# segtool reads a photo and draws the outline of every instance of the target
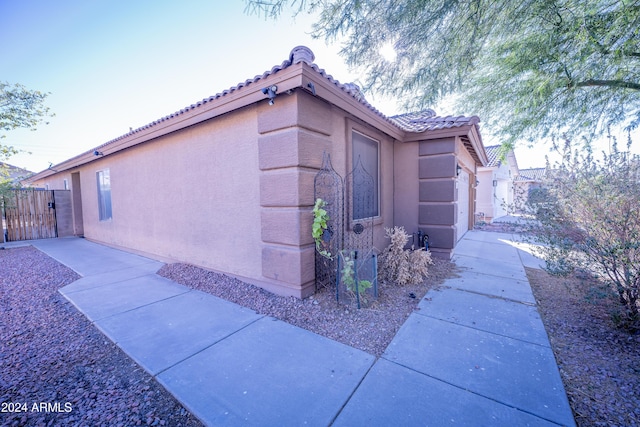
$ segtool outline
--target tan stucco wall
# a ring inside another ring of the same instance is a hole
[[[73,203],[77,206],[77,189],[72,182],[72,174],[80,177],[83,222],[74,224],[88,239],[173,261],[187,262],[233,275],[280,294],[303,297],[313,293],[315,248],[311,233],[314,177],[321,166],[323,151],[330,153],[334,169],[344,178],[353,169],[351,132],[355,131],[379,142],[380,215],[374,219],[373,245],[380,250],[388,245],[384,228],[402,224],[409,234],[422,230],[432,234],[434,246],[448,256],[455,245],[456,191],[455,165],[459,163],[473,175],[476,165],[458,137],[402,143],[362,119],[302,89],[279,94],[272,106],[265,99],[246,107],[101,157],[80,166],[44,179],[39,185],[49,184],[51,188],[62,188],[64,178],[71,184]],[[99,222],[96,172],[109,168],[111,183],[112,219]],[[352,222],[345,218],[348,227]]]
[[[406,232],[410,234],[415,233],[419,230],[419,211],[418,207],[420,202],[420,185],[418,165],[419,145],[417,142],[402,143],[403,142],[396,142],[394,148],[394,175],[395,179],[394,184],[395,189],[394,200],[394,221],[395,225],[404,227]],[[424,186],[422,191],[429,191]]]
[[[80,173],[85,238],[173,260],[187,262],[244,277],[257,279],[261,278],[260,206],[256,108],[249,107],[238,111],[162,137],[152,141],[96,160],[71,171]],[[110,171],[113,216],[111,220],[98,221],[98,212],[96,172],[106,169]],[[37,185],[49,184],[51,188],[61,188],[64,177],[71,183],[71,173],[63,173],[48,177]]]
[[[159,139],[101,159],[80,169],[83,195],[84,234],[89,239],[151,253],[247,277],[260,277],[260,222],[257,165],[256,115],[255,108],[249,108],[166,136]],[[106,221],[98,221],[96,172],[106,168],[110,170],[113,219]]]

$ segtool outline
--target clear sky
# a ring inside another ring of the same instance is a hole
[[[324,41],[312,39],[309,34],[313,17],[301,15],[294,20],[288,12],[276,21],[245,14],[244,0],[56,0],[0,0],[0,80],[24,85],[30,89],[51,93],[45,102],[56,115],[34,132],[19,130],[8,132],[1,142],[32,153],[13,156],[8,162],[37,172],[102,144],[135,129],[260,74],[287,59],[292,48],[298,45],[306,45],[315,53],[315,63],[341,82],[358,82],[358,70],[349,70],[339,55],[339,44],[326,45]],[[366,93],[367,100],[384,114],[391,115],[402,112],[394,101]],[[534,156],[516,149],[520,167],[544,166],[544,161],[539,148]],[[450,111],[436,106],[437,114],[467,113]],[[485,145],[500,143],[483,133]]]

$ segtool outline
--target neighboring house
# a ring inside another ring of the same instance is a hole
[[[329,153],[335,169],[343,178],[352,168],[358,155],[374,177],[376,197],[372,214],[374,246],[382,250],[387,244],[384,227],[404,226],[408,233],[427,232],[434,256],[450,257],[458,239],[473,226],[477,167],[488,163],[478,128],[478,117],[436,117],[432,110],[388,118],[369,104],[355,85],[339,83],[314,63],[314,55],[307,47],[294,47],[288,60],[261,75],[144,126],[39,173],[28,180],[32,185],[64,188],[64,180],[70,183],[75,234],[88,239],[170,261],[186,262],[232,275],[279,294],[305,297],[314,291],[315,244],[311,235],[314,179],[322,164],[323,152]],[[345,225],[352,229],[358,218],[345,218]]]
[[[0,162],[0,182],[7,180],[11,181],[12,184],[19,184],[23,180],[33,175],[33,173],[25,169],[8,164],[9,163]]]
[[[513,180],[518,174],[518,167],[514,151],[510,150],[504,155],[500,145],[485,147],[489,163],[485,166],[478,167],[477,199],[476,214],[479,218],[485,221],[489,221],[507,215],[514,202],[513,197]]]
[[[513,184],[513,190],[514,204],[516,208],[516,212],[521,213],[523,212],[532,190],[537,189],[541,187],[547,169],[543,167],[539,168],[521,169]]]

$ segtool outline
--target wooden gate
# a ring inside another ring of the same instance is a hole
[[[12,191],[3,197],[4,217],[6,224],[6,237],[7,241],[12,241],[53,238],[57,237],[54,191],[50,190],[22,189]]]

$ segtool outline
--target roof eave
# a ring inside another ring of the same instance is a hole
[[[313,67],[303,63],[302,82],[301,87],[307,91],[354,116],[373,126],[384,133],[397,140],[402,140],[405,134],[405,132],[389,120],[386,116],[374,109],[368,107],[353,96],[345,92],[344,90],[314,69]]]
[[[212,100],[192,109],[162,119],[114,139],[88,151],[38,173],[28,179],[30,183],[47,177],[57,173],[67,171],[123,150],[163,136],[244,107],[268,99],[262,91],[263,86],[278,85],[278,93],[282,93],[302,86],[301,62],[281,70],[259,81],[238,89],[221,97]],[[96,150],[103,154],[99,157],[93,155]]]
[[[478,166],[484,166],[488,165],[488,157],[483,145],[481,137],[477,124],[464,124],[466,125],[456,126],[434,130],[427,130],[420,132],[405,132],[402,141],[405,142],[409,142],[424,141],[452,137],[467,137],[471,143],[472,147],[476,153],[479,161]]]

